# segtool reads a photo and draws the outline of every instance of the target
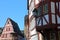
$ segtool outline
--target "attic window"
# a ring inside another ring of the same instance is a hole
[[[6,31],[10,31],[10,28],[7,28]]]
[[[10,22],[6,23],[9,24],[9,23]]]

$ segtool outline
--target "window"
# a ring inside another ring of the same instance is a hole
[[[52,23],[56,24],[55,14],[54,16],[52,13]]]
[[[40,17],[36,19],[37,23],[37,26],[41,26],[41,18]]]
[[[34,15],[36,16],[40,16],[42,13],[42,8],[41,5],[38,9],[34,9],[33,12]]]
[[[9,25],[9,22],[8,23]]]
[[[50,40],[56,40],[56,36],[54,32],[51,32],[50,35]]]
[[[37,16],[38,11],[36,10],[38,9],[34,9],[33,11],[33,15],[36,16]]]
[[[46,4],[43,6],[43,10],[44,14],[47,13],[48,13],[48,4]]]
[[[2,34],[2,38],[7,38],[7,34]]]
[[[10,31],[10,28],[6,28],[6,31]]]
[[[7,34],[5,34],[5,38],[7,38]]]
[[[4,38],[4,34],[3,33],[1,37]]]
[[[42,6],[41,6],[37,9],[38,13],[37,16],[38,14],[38,16],[42,14]]]
[[[55,13],[55,3],[53,2],[51,2],[51,13]]]

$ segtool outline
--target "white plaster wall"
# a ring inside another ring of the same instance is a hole
[[[32,0],[31,4],[29,6],[29,18],[33,15],[34,5],[34,0]]]
[[[35,36],[32,36],[30,40],[38,40],[38,35],[33,35]]]
[[[34,30],[30,31],[30,35],[38,34],[37,33],[37,32],[35,28]]]
[[[35,0],[35,4],[36,6],[39,2],[40,1],[42,0]]]
[[[34,17],[30,23],[30,27],[29,30],[32,30],[35,26],[35,19]]]

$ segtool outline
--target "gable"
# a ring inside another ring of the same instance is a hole
[[[13,26],[10,20],[11,19],[7,19],[6,23],[3,30],[2,34],[7,33],[15,32],[13,30],[13,27],[11,26]]]
[[[20,30],[17,23],[14,21],[12,19],[8,18],[5,25],[3,29],[2,34],[15,34],[19,35],[23,37],[23,35]]]

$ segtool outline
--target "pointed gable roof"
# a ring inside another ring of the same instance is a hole
[[[8,20],[11,22],[14,32],[19,35],[23,37],[23,35],[20,30],[17,23],[10,18],[8,18],[7,21],[8,23]],[[13,32],[13,34],[14,34],[14,33]]]

